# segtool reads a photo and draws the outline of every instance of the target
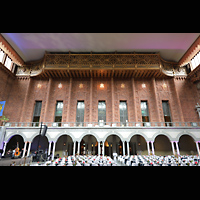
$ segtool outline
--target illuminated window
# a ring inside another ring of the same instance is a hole
[[[0,48],[0,62],[3,63],[3,59],[5,54]]]
[[[142,120],[144,122],[149,122],[149,114],[147,101],[141,101],[141,106]]]
[[[194,70],[199,64],[200,66],[200,50],[191,60],[191,70]]]
[[[62,117],[63,105],[63,101],[57,101],[56,106],[55,118],[55,122],[61,122],[62,121]],[[61,126],[61,123],[58,123],[58,126]]]
[[[5,65],[10,71],[11,69],[12,64],[11,66],[12,62],[12,61],[8,56],[6,58]]]
[[[83,126],[84,124],[84,112],[85,106],[84,101],[77,101],[77,105],[76,118],[77,126]]]

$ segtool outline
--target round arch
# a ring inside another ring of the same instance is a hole
[[[48,150],[48,138],[45,136],[41,137],[43,136],[39,136],[38,134],[32,139],[31,144],[30,152],[36,151],[38,147],[38,140],[39,142],[39,150],[43,150],[44,152]]]
[[[10,134],[7,135],[6,133],[5,140],[4,141],[8,143],[11,138],[16,135],[20,135],[23,139],[25,141],[23,142],[28,141],[26,136],[21,132],[19,131],[15,131],[17,132],[14,132]]]
[[[179,133],[176,138],[177,138],[177,141],[179,141],[181,136],[186,135],[187,135],[193,138],[194,141],[198,141],[198,139],[191,133],[187,131],[185,131],[180,133]]]
[[[22,148],[23,150],[25,140],[24,139],[22,136],[23,135],[18,134],[14,134],[8,138],[6,147],[5,151],[5,155],[7,158],[7,156],[11,157],[14,149],[17,147],[17,142],[18,144],[20,155],[21,157],[22,153]]]
[[[182,134],[179,138],[179,142],[178,142],[180,154],[182,155],[191,154],[197,154],[197,151],[194,137],[190,136],[192,135],[186,134]]]
[[[171,137],[168,133],[161,131],[160,131],[156,133],[152,136],[152,141],[156,142],[155,141],[156,137],[160,135],[162,135],[166,136],[169,140],[169,141],[173,141],[175,139]]]
[[[134,132],[132,133],[131,133],[127,139],[127,141],[129,141],[130,143],[131,138],[136,135],[141,135],[145,140],[145,142],[149,141],[149,137],[148,139],[147,137],[144,133],[140,132]]]
[[[77,141],[80,142],[81,142],[83,138],[87,135],[91,135],[95,137],[97,141],[97,142],[101,141],[101,140],[97,134],[93,132],[89,131],[90,132],[85,132],[81,135]]]
[[[114,134],[117,132],[111,132],[105,135],[108,137],[104,137],[104,141],[103,139],[105,151],[105,155],[109,155],[109,156],[113,157],[113,153],[117,153],[119,155],[123,155],[123,143],[122,145],[123,141],[121,136],[120,138],[120,134]],[[124,153],[125,155],[125,152]]]
[[[81,155],[87,154],[91,154],[96,155],[98,151],[98,143],[97,139],[94,135],[90,134],[86,134],[81,140],[80,143],[80,147],[79,151]]]
[[[133,155],[141,154],[146,155],[148,154],[147,149],[147,141],[145,137],[143,137],[145,136],[139,133],[134,133],[136,134],[132,134],[132,136],[130,138],[129,142],[130,150],[130,154]]]
[[[123,141],[125,141],[124,137],[119,133],[115,131],[111,131],[113,132],[109,132],[102,138],[102,142],[103,140],[105,142],[108,136],[109,137],[111,135],[117,135],[123,143]]]
[[[67,135],[71,137],[72,141],[76,141],[75,137],[73,136],[74,135],[69,132],[65,131],[64,132],[60,132],[54,139],[55,140],[51,140],[57,142],[59,138],[60,137],[64,135]],[[49,139],[50,141],[50,138]]]
[[[169,141],[171,141],[169,137],[167,135],[163,134],[161,134],[157,135],[154,139],[154,144],[155,154],[158,155],[169,155],[173,154],[172,149],[171,142]]]

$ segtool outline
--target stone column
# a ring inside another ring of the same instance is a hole
[[[148,155],[150,155],[150,150],[149,141],[147,141],[147,145]]]
[[[52,140],[53,144],[52,156],[52,160],[54,160],[55,149],[56,143],[57,142],[53,141]]]
[[[78,147],[77,152],[78,156],[80,153],[80,142],[78,142]]]
[[[73,156],[75,156],[75,153],[76,141],[74,141],[73,150]]]
[[[123,141],[123,157],[125,154],[125,141]]]
[[[5,154],[7,143],[8,142],[4,142],[4,144],[2,156],[6,155]]]
[[[49,144],[48,153],[48,157],[50,155],[51,149],[51,144],[52,142],[50,140]]]
[[[30,153],[31,145],[33,143],[29,142],[28,152],[27,153],[27,157],[28,157]]]
[[[24,148],[22,158],[25,156],[26,148],[28,142],[26,141],[24,145]]]
[[[199,141],[194,142],[196,143],[196,145],[198,156],[200,156],[200,151],[199,153],[200,149],[199,151],[199,144],[198,146]]]
[[[175,155],[174,142],[175,141],[171,141],[172,149],[174,155]]]
[[[177,154],[179,157],[180,153],[178,145],[178,141],[175,141],[177,150]]]
[[[98,141],[98,154],[100,157],[100,141]]]
[[[104,141],[102,141],[102,154],[104,157]]]
[[[127,140],[127,153],[129,157],[130,155],[129,142]]]
[[[155,155],[154,146],[153,141],[151,141],[152,149],[152,155]]]

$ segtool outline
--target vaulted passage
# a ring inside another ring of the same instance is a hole
[[[72,155],[73,153],[73,142],[71,137],[67,135],[63,135],[59,137],[56,143],[55,154],[56,157],[62,157],[60,156],[64,157],[62,156]]]
[[[163,135],[158,135],[155,139],[154,144],[155,150],[155,154],[158,155],[170,155],[174,152],[172,152],[172,148],[170,142],[170,141],[167,136]]]
[[[93,135],[85,135],[81,141],[80,146],[80,154],[83,155],[89,154],[96,155],[98,151],[98,143],[96,139]]]
[[[147,149],[147,144],[145,138],[142,136],[137,134],[137,135],[132,136],[131,140],[130,141],[130,154],[133,155],[146,155],[148,154]]]
[[[179,144],[180,154],[183,155],[187,155],[185,154],[192,155],[197,154],[197,151],[196,146],[194,140],[191,136],[187,135],[182,135],[179,140]]]

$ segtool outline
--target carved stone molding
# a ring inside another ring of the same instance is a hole
[[[44,57],[41,60],[30,62],[25,63],[24,66],[18,68],[17,72],[17,76],[37,76],[43,72],[47,70],[57,70],[59,75],[59,70],[64,70],[69,72],[69,70],[84,70],[84,73],[89,70],[90,72],[93,70],[112,70],[110,71],[119,70],[136,70],[134,71],[143,70],[157,70],[161,72],[167,76],[173,77],[174,76],[187,76],[186,72],[184,68],[179,68],[178,63],[174,62],[169,62],[162,59],[158,53],[151,53],[147,54],[137,53],[111,53],[105,54],[97,53],[83,54],[85,53],[79,54],[74,54],[70,53],[57,54],[49,53],[45,53]]]

